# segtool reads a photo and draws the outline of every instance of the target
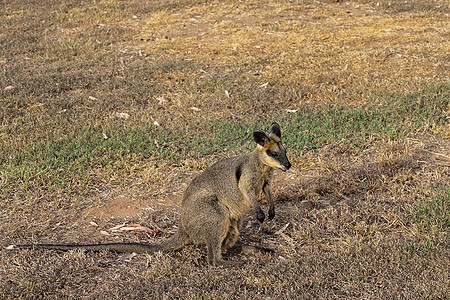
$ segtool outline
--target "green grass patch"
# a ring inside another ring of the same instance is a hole
[[[422,225],[424,231],[428,231],[430,229],[434,229],[438,231],[447,231],[450,226],[450,186],[446,186],[439,194],[430,200],[418,203],[416,207],[415,206],[414,220]]]
[[[413,207],[409,217],[415,225],[417,223],[418,228],[427,239],[412,241],[406,245],[404,250],[409,254],[432,252],[441,247],[448,248],[448,230],[450,226],[450,186],[444,185],[437,189],[439,189],[437,193],[434,197],[417,202]]]
[[[436,248],[436,244],[432,241],[428,240],[430,241],[416,242],[412,242],[407,245],[404,250],[409,254],[414,254],[420,252],[425,252],[432,251]]]
[[[102,128],[87,126],[61,137],[50,137],[19,149],[13,149],[0,157],[1,167],[0,172],[4,173],[9,185],[37,180],[42,184],[48,183],[64,185],[79,174],[87,174],[89,170],[104,169],[113,172],[127,172],[133,166],[151,158],[170,163],[184,158],[223,157],[243,152],[253,148],[252,133],[254,129],[260,128],[267,129],[272,121],[260,122],[253,120],[241,122],[225,122],[216,120],[200,124],[194,123],[188,124],[184,127],[159,127],[152,124],[130,124],[120,121],[110,123]],[[449,93],[448,84],[426,89],[421,92],[404,96],[392,95],[381,105],[356,108],[332,105],[316,107],[306,107],[293,114],[281,113],[273,118],[282,124],[286,146],[291,151],[298,152],[330,145],[348,145],[352,147],[365,147],[380,139],[393,139],[406,136],[419,130],[424,130],[445,122],[445,109],[448,105]]]
[[[426,131],[446,122],[445,110],[449,104],[450,92],[450,85],[442,85],[428,88],[420,92],[404,95],[395,94],[387,95],[385,100],[378,105],[370,105],[354,108],[337,105],[326,105],[322,107],[307,108],[300,111],[293,116],[282,117],[284,130],[288,144],[292,150],[299,151],[303,149],[320,148],[327,144],[344,144],[356,147],[363,147],[370,144],[375,140],[404,137],[419,130]]]

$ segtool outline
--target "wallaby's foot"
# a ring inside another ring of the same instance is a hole
[[[273,219],[275,215],[275,209],[273,208],[274,209],[269,209],[268,214],[268,219],[269,221]]]
[[[262,224],[265,218],[265,215],[261,208],[260,207],[257,211],[257,220],[261,222]]]

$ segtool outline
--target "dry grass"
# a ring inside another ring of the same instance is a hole
[[[0,295],[1,299],[26,298],[246,298],[448,298],[449,274],[449,180],[450,176],[449,77],[449,4],[445,1],[234,1],[47,1],[42,3],[23,0],[0,6],[0,237],[0,246],[24,242],[86,242],[140,241],[148,243],[163,241],[175,231],[181,196],[190,179],[217,159],[251,149],[250,132],[275,120],[281,121],[294,168],[286,174],[277,173],[276,198],[277,214],[274,221],[258,226],[251,212],[245,222],[240,243],[270,247],[275,253],[228,254],[226,258],[237,266],[207,267],[204,248],[189,246],[177,252],[134,256],[107,253],[0,250]],[[109,228],[125,222],[161,229],[162,235],[112,233]],[[119,212],[115,219],[105,216],[115,210]]]
[[[161,11],[139,21],[141,42],[138,46],[142,51],[164,55],[170,54],[188,60],[201,61],[206,70],[220,68],[226,72],[242,70],[242,81],[256,81],[252,78],[257,74],[259,83],[269,83],[269,88],[295,90],[293,98],[301,98],[306,95],[315,104],[321,99],[349,103],[360,103],[368,100],[363,91],[384,89],[409,91],[418,89],[424,84],[435,81],[448,80],[448,50],[450,46],[448,38],[449,19],[426,11],[413,11],[406,14],[390,14],[371,3],[346,2],[339,4],[273,1],[249,1],[238,3],[217,1],[173,11]],[[442,12],[448,12],[445,5],[441,3]]]

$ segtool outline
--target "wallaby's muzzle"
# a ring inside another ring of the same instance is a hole
[[[280,169],[284,172],[285,172],[289,169],[291,168],[291,164],[287,158],[286,156],[286,161],[282,163]]]

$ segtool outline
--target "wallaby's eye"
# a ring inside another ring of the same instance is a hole
[[[275,157],[279,156],[278,155],[277,152],[269,150],[266,151],[266,152],[268,156]]]

